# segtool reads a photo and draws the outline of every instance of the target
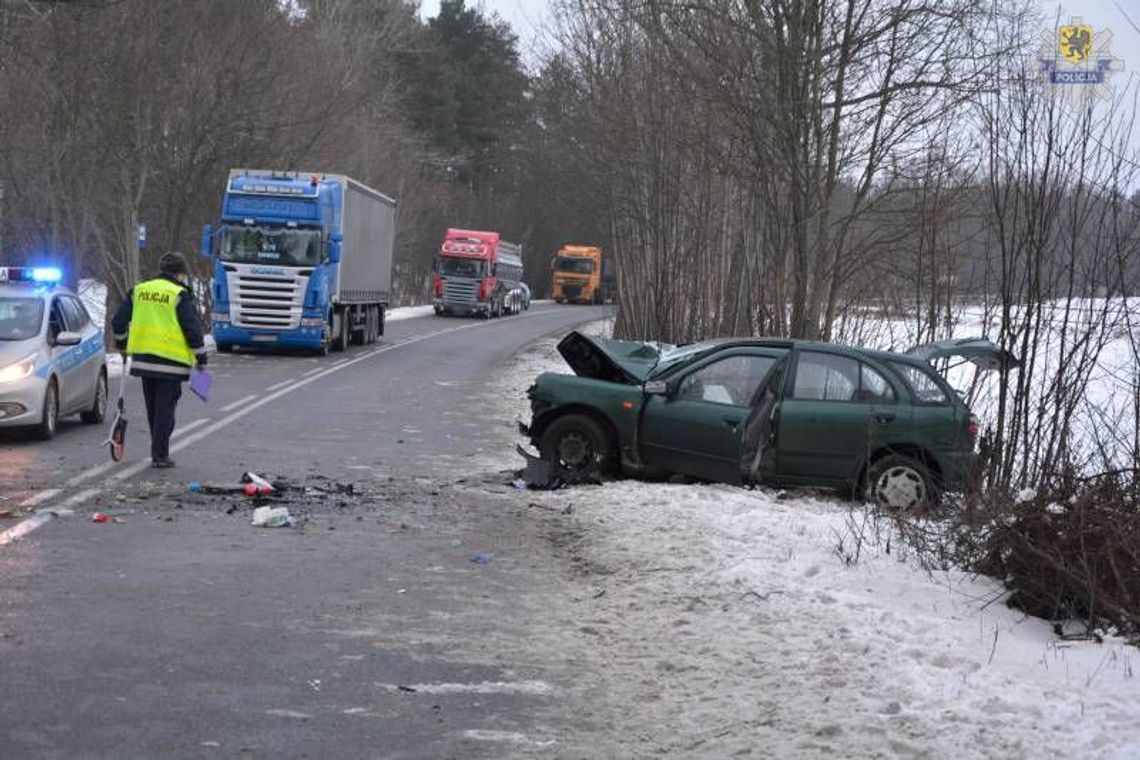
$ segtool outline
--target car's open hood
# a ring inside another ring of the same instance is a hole
[[[558,345],[558,351],[577,375],[585,377],[632,385],[641,384],[656,365],[659,357],[659,351],[650,344],[638,342],[591,337],[573,330]]]
[[[963,339],[951,339],[923,345],[911,349],[906,354],[930,361],[936,359],[957,356],[968,360],[980,368],[986,370],[1017,367],[1021,361],[1012,353],[983,338],[965,338]]]

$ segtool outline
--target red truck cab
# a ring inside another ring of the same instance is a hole
[[[434,294],[434,308],[437,315],[481,316],[487,318],[516,313],[522,309],[521,291],[518,286],[522,278],[521,246],[503,241],[497,232],[448,229],[435,259]]]

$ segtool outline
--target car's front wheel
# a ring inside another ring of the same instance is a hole
[[[97,382],[91,407],[81,413],[81,419],[83,423],[90,424],[98,424],[104,421],[107,406],[108,396],[108,382],[105,370],[100,372]]]
[[[58,390],[54,377],[49,382],[45,395],[40,423],[34,428],[35,437],[45,440],[52,438],[56,432],[58,421]]]
[[[903,455],[888,455],[876,461],[869,469],[866,481],[866,494],[868,499],[877,505],[893,509],[907,510],[933,506],[937,501],[937,488],[928,468],[919,461]]]
[[[544,458],[557,463],[566,470],[585,475],[600,476],[613,471],[616,452],[608,434],[597,421],[585,415],[569,414],[554,420],[542,434],[539,448]]]

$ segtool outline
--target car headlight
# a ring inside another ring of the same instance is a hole
[[[0,384],[9,383],[23,379],[31,375],[34,370],[35,362],[35,356],[33,355],[22,360],[9,365],[0,370]]]

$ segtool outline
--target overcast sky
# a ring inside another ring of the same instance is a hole
[[[1084,23],[1098,31],[1107,27],[1113,32],[1112,53],[1124,60],[1124,71],[1114,76],[1113,82],[1118,91],[1140,88],[1140,28],[1140,2],[1136,0],[1067,0],[1063,2],[1040,0],[1045,28],[1053,28],[1058,21],[1066,25],[1073,16],[1081,17]],[[521,54],[525,63],[534,68],[540,64],[543,50],[542,31],[551,24],[551,5],[549,0],[467,0],[470,4],[496,14],[509,24],[519,37]],[[422,0],[420,17],[429,18],[438,13],[439,0]],[[1140,152],[1140,128],[1136,129],[1132,142],[1134,151]]]
[[[549,25],[551,18],[551,3],[547,0],[468,0],[467,4],[496,14],[510,25],[519,38],[519,49],[525,63],[533,67],[539,64],[541,57],[539,53],[542,48],[541,40],[543,28]],[[438,15],[440,0],[422,0],[420,8],[420,16],[425,19]]]

